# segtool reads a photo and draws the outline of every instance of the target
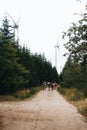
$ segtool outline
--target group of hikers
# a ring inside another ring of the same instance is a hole
[[[44,90],[47,86],[48,88],[49,91],[54,90],[56,89],[57,83],[55,82],[48,82],[44,81],[42,84],[42,89]]]

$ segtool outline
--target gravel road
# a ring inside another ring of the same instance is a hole
[[[87,123],[85,122],[85,118],[81,115],[78,112],[76,108],[65,100],[56,90],[50,91],[46,90],[42,91],[35,96],[32,100],[21,101],[17,102],[0,102],[0,122],[2,122],[0,126],[0,130],[87,130]]]

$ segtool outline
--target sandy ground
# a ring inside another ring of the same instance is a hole
[[[43,91],[42,91],[35,97],[31,100],[22,101],[18,102],[0,102],[0,116],[1,118],[0,122],[3,122],[2,126],[1,124],[0,126],[0,130],[87,130],[87,123],[85,122],[85,118],[81,115],[80,115],[75,107],[67,102],[66,101],[56,90],[51,91],[45,90]]]

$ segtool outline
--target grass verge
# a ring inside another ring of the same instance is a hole
[[[61,95],[62,94],[66,99],[68,101],[73,104],[73,105],[77,107],[78,111],[86,117],[87,120],[87,98],[85,97],[83,92],[75,88],[68,88],[70,89],[66,88],[63,88],[59,87],[58,89],[58,93],[59,91]]]
[[[4,96],[0,95],[0,101],[17,101],[27,99],[27,98],[31,98],[37,94],[41,89],[41,87],[39,86],[35,87],[31,90],[29,89],[24,89],[17,92],[11,95],[2,95]]]
[[[40,85],[39,87],[36,87],[31,90],[27,89],[28,90],[23,90],[16,93],[14,95],[15,98],[23,100],[31,97],[31,98],[37,94],[41,89]]]

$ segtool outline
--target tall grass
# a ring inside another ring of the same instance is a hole
[[[76,101],[84,99],[84,95],[83,92],[82,92],[76,88],[72,88],[66,89],[68,88],[60,88],[62,87],[58,88],[58,91],[65,96],[68,100],[72,101]]]
[[[74,102],[75,106],[78,108],[79,112],[87,117],[87,99],[83,99],[85,100],[79,100],[78,102]]]
[[[31,89],[24,89],[17,92],[11,95],[6,95],[0,96],[0,101],[15,101],[22,100],[32,97],[38,93],[41,89],[41,87],[39,86],[37,87],[35,87],[30,90]]]
[[[78,108],[79,112],[87,117],[87,98],[84,93],[84,91],[81,91],[81,88],[80,90],[76,88],[64,88],[60,87],[59,89],[58,87],[58,92],[59,92],[69,101]]]
[[[25,90],[25,93],[18,92],[21,94],[16,93],[18,94],[14,94],[14,98],[15,96],[16,98],[24,100],[25,99],[33,96],[38,92],[39,92],[40,89],[39,88],[35,88],[33,89],[29,91],[30,90]]]

